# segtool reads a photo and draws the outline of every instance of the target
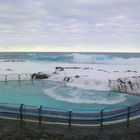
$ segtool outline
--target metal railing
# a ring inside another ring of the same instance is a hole
[[[0,81],[4,82],[11,81],[20,81],[18,82],[25,80],[31,80],[31,75],[33,74],[27,73],[19,73],[21,74],[16,73],[12,73],[10,74],[0,74]]]
[[[140,117],[140,103],[132,106],[124,107],[119,109],[115,109],[111,111],[106,110],[108,109],[103,109],[99,111],[94,113],[92,112],[77,112],[70,110],[63,110],[51,108],[49,108],[42,106],[36,107],[38,106],[29,106],[22,104],[2,104],[1,102],[0,107],[0,117],[5,118],[13,118],[21,121],[21,122],[30,120],[31,121],[35,121],[39,123],[40,125],[43,123],[49,123],[64,124],[69,126],[74,125],[94,126],[102,126],[116,123],[125,122],[129,123],[130,120],[135,119]]]
[[[16,81],[20,84],[21,81],[25,81],[30,80],[33,82],[33,79],[31,77],[32,74],[28,73],[19,73],[21,74],[16,73],[12,73],[10,74],[0,74],[0,82],[5,82],[5,85],[9,84],[8,83],[8,81]]]

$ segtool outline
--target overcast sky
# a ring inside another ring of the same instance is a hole
[[[131,51],[140,51],[140,0],[0,0],[0,51],[108,51]]]

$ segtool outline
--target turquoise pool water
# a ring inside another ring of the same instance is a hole
[[[21,81],[20,84],[16,81],[8,81],[6,86],[4,82],[0,82],[0,103],[15,103],[19,104],[23,103],[26,105],[32,105],[37,106],[41,105],[45,106],[49,108],[53,108],[66,110],[81,111],[99,111],[102,109],[111,110],[122,107],[126,107],[126,106],[135,104],[140,102],[140,97],[133,95],[124,94],[110,91],[108,92],[89,90],[85,90],[79,89],[75,87],[69,87],[63,84],[61,84],[53,83],[41,80],[42,81],[35,81],[34,80],[33,85],[31,81]]]

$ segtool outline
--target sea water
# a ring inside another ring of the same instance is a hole
[[[64,53],[52,52],[35,52],[37,53],[32,52],[28,53],[30,52],[24,53],[26,52],[7,52],[9,53],[0,52],[0,60],[15,60],[32,61],[52,62],[69,63],[77,63],[94,64],[103,64],[101,63],[108,64],[127,64],[128,62],[131,63],[136,64],[140,59],[140,53],[68,53],[62,52]]]
[[[83,110],[100,110],[104,108],[109,109],[122,106],[124,107],[138,103],[140,99],[140,97],[133,95],[124,94],[110,91],[106,91],[102,88],[102,91],[98,90],[83,89],[79,86],[75,87],[68,86],[63,84],[57,84],[53,83],[51,84],[46,81],[35,81],[34,84],[28,83],[32,81],[21,82],[20,85],[16,82],[10,81],[12,82],[8,82],[7,87],[2,81],[0,84],[0,103],[16,103],[20,104],[23,103],[29,105],[43,105],[52,108],[70,109],[78,111]],[[0,53],[0,57],[1,63],[5,63],[2,65],[0,65],[0,70],[3,69],[3,65],[5,66],[10,63],[14,64],[16,66],[23,63],[28,62],[39,64],[36,66],[46,65],[45,69],[49,69],[48,65],[59,66],[63,65],[64,66],[70,64],[70,65],[87,67],[89,66],[100,67],[104,68],[108,67],[112,70],[115,65],[115,68],[121,69],[123,72],[127,69],[132,68],[138,72],[139,75],[140,69],[139,64],[140,58],[140,54],[136,53]],[[28,70],[28,65],[27,68]]]
[[[21,81],[20,84],[16,81],[8,81],[6,85],[5,85],[4,81],[0,83],[0,103],[21,104],[36,106],[38,106],[42,105],[48,108],[49,109],[55,109],[69,111],[67,110],[80,111],[87,111],[98,112],[102,109],[109,110],[111,110],[119,108],[124,108],[131,105],[139,103],[139,98],[137,96],[124,94],[110,91],[109,92],[103,91],[86,90],[82,90],[74,87],[68,87],[62,84],[58,83],[51,83],[46,81],[42,81],[38,80],[40,81],[34,81],[33,83],[30,81]]]

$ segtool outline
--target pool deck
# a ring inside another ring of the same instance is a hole
[[[61,125],[47,124],[42,124],[40,127],[38,123],[28,122],[23,122],[22,126],[20,123],[20,121],[14,120],[0,119],[0,139],[5,140],[31,140],[29,139],[36,140],[140,140],[140,119],[133,121],[130,122],[128,126],[127,123],[123,123],[119,124],[106,126],[100,127],[86,127],[74,126],[70,127]]]

